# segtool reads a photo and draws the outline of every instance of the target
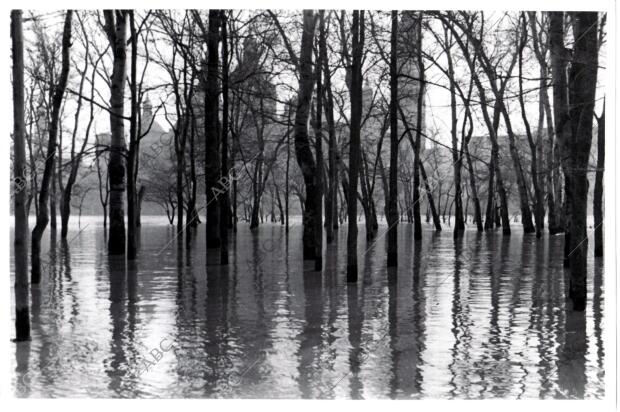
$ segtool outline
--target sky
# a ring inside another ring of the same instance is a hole
[[[427,134],[446,144],[450,144],[450,94],[448,90],[448,80],[441,70],[427,62],[426,77],[430,82],[427,86],[425,97]],[[170,82],[170,78],[164,69],[155,62],[150,61],[145,74],[145,84],[155,89],[148,94],[155,107],[161,100],[166,100],[166,110],[160,110],[156,119],[165,130],[171,128],[163,112],[174,113],[174,102],[169,93],[157,86]],[[494,44],[487,42],[488,50],[509,48],[515,36],[513,32],[517,13],[506,15],[502,12],[485,12],[486,28],[499,36],[499,40]],[[65,11],[26,11],[24,28],[27,48],[35,40],[31,16],[35,16],[47,35],[60,37]],[[84,55],[83,36],[79,29],[78,20],[74,17],[74,41],[71,49],[72,61],[69,88],[77,91],[79,79],[76,68],[81,69]],[[525,80],[524,90],[534,90],[526,96],[526,110],[534,133],[538,117],[538,80]],[[280,100],[285,100],[297,87],[297,80],[288,66],[275,79]],[[92,11],[89,17],[81,16],[86,26],[86,32],[101,51],[107,46],[107,41]],[[298,51],[300,13],[288,10],[280,20],[287,28],[294,50]],[[447,67],[446,57],[431,34],[425,33],[423,44],[424,51],[436,57],[437,63]],[[104,78],[110,73],[100,72],[95,81],[95,99],[100,105],[108,106],[109,88]],[[517,99],[506,99],[516,134],[524,134],[525,130]],[[538,64],[532,52],[526,48],[524,55],[524,77],[535,79],[540,76]],[[160,39],[149,43],[150,58],[170,59],[171,47]],[[456,71],[457,79],[468,80],[468,69],[455,44],[451,49]],[[597,92],[597,114],[601,111],[605,77],[605,51],[600,56],[599,85]],[[93,127],[96,134],[109,131],[109,117],[108,112],[98,109]],[[66,102],[63,125],[67,133],[72,130],[75,105],[75,98]],[[369,69],[374,56],[368,56],[367,61],[368,78],[374,90],[377,86],[377,72],[385,68],[383,61]],[[476,107],[474,114],[476,122],[474,135],[487,134],[480,110]],[[388,28],[387,13],[373,13],[375,22],[384,29]],[[332,78],[333,88],[344,90],[343,69]],[[145,61],[142,47],[139,51],[138,70],[141,74]],[[443,36],[441,25],[436,19],[430,25],[439,36]],[[86,128],[88,105],[84,105],[80,127]],[[330,38],[330,47],[338,51],[338,37]],[[385,80],[379,87],[383,87],[385,96],[390,96]],[[243,11],[238,13],[243,19],[255,11]],[[374,49],[374,45],[367,31],[367,46]],[[107,68],[112,68],[109,52],[105,59]],[[459,104],[459,130],[463,118],[462,108]],[[383,33],[384,42],[389,48],[389,33]],[[517,88],[516,81],[511,81],[509,89],[515,92]],[[83,94],[90,95],[90,85],[86,84]],[[138,11],[137,22],[141,21],[144,11]],[[332,32],[337,29],[332,20]],[[502,123],[500,134],[505,131]],[[130,106],[126,102],[127,114]],[[517,74],[516,66],[512,75]],[[550,99],[553,93],[549,90]]]

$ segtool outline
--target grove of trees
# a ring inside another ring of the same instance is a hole
[[[247,221],[252,231],[267,221],[289,227],[292,214],[302,216],[304,259],[314,261],[315,271],[323,270],[323,250],[334,245],[343,224],[347,225],[347,282],[358,281],[358,227],[364,223],[366,243],[387,240],[387,267],[398,266],[398,225],[414,224],[414,241],[423,239],[425,224],[432,230],[452,230],[456,239],[469,227],[481,232],[499,229],[508,237],[519,224],[527,237],[563,234],[573,310],[585,310],[589,213],[594,214],[594,256],[603,256],[603,178],[605,151],[605,95],[599,79],[605,64],[606,14],[593,12],[538,12],[307,10],[129,10],[34,12],[11,11],[13,106],[12,162],[15,227],[16,340],[29,339],[28,285],[42,281],[41,240],[46,230],[56,231],[57,203],[61,217],[61,238],[67,237],[71,211],[90,199],[104,210],[108,253],[134,260],[140,253],[138,242],[143,204],[162,206],[171,224],[176,221],[176,239],[190,248],[192,233],[205,223],[207,249],[220,250],[215,264],[229,264],[228,243],[239,221]],[[28,215],[37,217],[30,238],[30,268],[28,264]]]

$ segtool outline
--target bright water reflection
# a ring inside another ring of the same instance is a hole
[[[516,228],[510,238],[494,233],[481,235],[469,230],[463,240],[455,242],[450,231],[437,234],[427,231],[421,244],[414,244],[410,225],[399,226],[399,268],[389,273],[385,267],[385,237],[368,246],[360,230],[360,275],[358,285],[346,285],[346,229],[340,231],[337,243],[326,248],[324,273],[312,272],[313,264],[301,260],[301,226],[292,227],[288,236],[279,225],[263,225],[255,235],[243,224],[231,239],[229,267],[205,263],[217,260],[217,254],[205,256],[203,224],[192,238],[192,248],[184,250],[174,241],[162,250],[176,232],[162,220],[145,218],[141,232],[141,249],[137,262],[127,262],[106,256],[104,233],[99,220],[83,220],[81,233],[75,226],[65,243],[46,234],[43,259],[48,261],[41,286],[32,288],[32,342],[12,345],[11,366],[15,395],[25,397],[168,397],[313,398],[584,398],[604,396],[603,299],[603,263],[590,257],[588,303],[585,315],[565,311],[562,237],[523,236]]]

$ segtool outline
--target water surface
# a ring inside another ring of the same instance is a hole
[[[301,226],[292,226],[288,235],[279,224],[264,224],[253,234],[244,223],[230,239],[230,266],[217,266],[218,256],[205,253],[204,224],[192,235],[188,251],[175,237],[175,231],[163,218],[143,218],[138,259],[132,263],[106,256],[106,236],[99,218],[82,218],[81,229],[75,222],[65,243],[45,232],[42,258],[45,262],[42,285],[31,288],[32,342],[11,344],[11,377],[16,397],[130,397],[163,398],[192,397],[259,398],[600,398],[604,396],[604,305],[602,260],[588,258],[588,309],[580,315],[567,310],[561,236],[534,238],[515,227],[510,238],[498,232],[479,234],[469,229],[462,240],[454,241],[450,228],[439,234],[426,229],[422,243],[414,243],[411,224],[399,225],[399,266],[387,272],[385,226],[380,227],[378,240],[369,244],[360,225],[358,284],[346,284],[346,228],[340,229],[336,243],[326,247],[323,273],[313,272],[313,262],[302,262]]]

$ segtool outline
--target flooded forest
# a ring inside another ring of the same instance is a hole
[[[605,344],[604,200],[607,15],[601,12],[366,10],[176,10],[11,10],[10,18],[11,54],[10,219],[10,379],[13,397],[60,398],[563,399],[605,398]]]

